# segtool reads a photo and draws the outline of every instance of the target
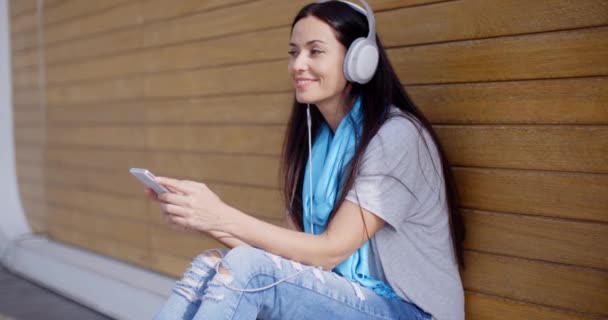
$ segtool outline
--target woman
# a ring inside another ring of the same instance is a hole
[[[457,209],[456,194],[449,167],[429,123],[406,95],[373,28],[373,15],[366,3],[367,12],[355,5],[337,0],[304,6],[294,20],[291,31],[289,71],[295,87],[295,98],[284,145],[282,168],[287,213],[285,229],[266,223],[229,206],[202,183],[159,177],[157,181],[175,192],[157,195],[147,189],[149,195],[160,202],[161,210],[169,223],[177,227],[205,232],[233,250],[210,250],[196,257],[156,318],[163,319],[464,319],[464,301],[459,269],[463,265],[461,245],[464,231]],[[353,65],[347,65],[345,74],[344,60],[353,58],[347,51],[355,39],[366,36],[377,49],[377,66],[372,52],[361,69],[364,74],[349,74]]]

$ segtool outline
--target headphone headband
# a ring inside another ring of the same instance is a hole
[[[350,6],[350,7],[366,16],[368,23],[369,30],[367,38],[375,42],[375,18],[372,10],[368,3],[364,0],[358,1],[363,4],[365,9],[358,5],[349,1],[341,0],[334,0],[341,2]],[[333,0],[322,0],[318,3],[323,3],[328,2]]]

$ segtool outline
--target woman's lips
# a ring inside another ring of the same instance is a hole
[[[297,89],[301,89],[305,88],[314,82],[318,81],[317,80],[309,79],[296,79],[295,86]]]

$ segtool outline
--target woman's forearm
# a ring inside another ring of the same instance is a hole
[[[228,208],[231,212],[227,215],[230,217],[223,227],[223,231],[239,239],[244,243],[257,247],[269,252],[304,264],[322,267],[324,269],[331,269],[341,262],[345,258],[344,254],[337,251],[326,234],[314,235],[288,229],[271,224],[246,214],[234,208]]]
[[[225,246],[231,249],[235,247],[243,245],[247,245],[246,243],[233,236],[232,235],[225,232],[217,231],[211,231],[207,233],[216,240]]]

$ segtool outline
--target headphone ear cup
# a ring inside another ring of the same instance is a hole
[[[364,84],[370,81],[375,73],[378,64],[379,56],[377,47],[369,42],[367,38],[357,38],[350,46],[345,56],[344,65],[344,72],[345,78],[349,81]]]

